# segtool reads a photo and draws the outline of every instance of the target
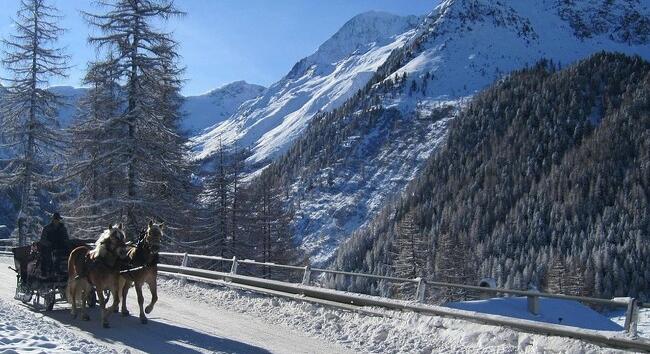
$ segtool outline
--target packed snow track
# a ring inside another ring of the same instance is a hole
[[[167,291],[167,287],[163,285],[159,300],[149,317],[148,325],[141,325],[137,317],[137,304],[135,291],[131,290],[127,303],[131,312],[136,315],[125,318],[116,313],[110,317],[111,329],[103,329],[98,319],[100,314],[95,310],[90,312],[91,321],[87,322],[71,318],[68,304],[57,303],[51,313],[32,310],[13,299],[15,288],[15,273],[6,267],[11,264],[9,258],[0,256],[0,352],[15,350],[20,352],[23,345],[31,345],[45,352],[59,351],[64,352],[74,351],[97,352],[202,353],[322,353],[347,352],[346,348],[287,329],[280,330],[253,317],[219,307],[209,306]],[[145,300],[149,300],[147,288],[145,289]],[[23,334],[17,337],[11,333]],[[29,332],[33,335],[24,335]]]

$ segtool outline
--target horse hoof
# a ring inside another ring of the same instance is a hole
[[[117,307],[116,307],[112,310],[114,314],[115,313],[119,313],[117,312],[119,311]]]
[[[145,317],[141,317],[140,320],[142,324],[146,324],[148,323],[148,319]]]
[[[145,309],[145,313],[147,314],[151,313],[151,312],[153,308],[152,306],[147,306]]]
[[[90,319],[89,315],[85,314],[83,315],[82,315],[81,319],[84,321],[89,321]]]
[[[127,310],[123,311],[122,310],[121,315],[124,317],[131,315],[129,314],[131,313]]]

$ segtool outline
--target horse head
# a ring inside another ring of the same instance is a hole
[[[127,256],[126,238],[123,226],[124,225],[120,224],[116,227],[109,225],[108,230],[104,231],[96,243],[97,256],[108,259],[114,256],[118,259],[125,259]]]
[[[149,248],[152,253],[158,253],[160,249],[161,240],[163,235],[164,223],[156,224],[152,221],[150,221],[147,228],[144,239]]]

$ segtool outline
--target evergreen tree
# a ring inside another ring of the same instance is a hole
[[[39,199],[44,198],[48,202],[52,201],[53,196],[47,192],[53,192],[55,179],[51,173],[52,162],[57,160],[56,154],[61,152],[65,142],[58,129],[57,110],[60,104],[59,97],[46,89],[51,78],[66,76],[68,58],[61,50],[52,46],[64,31],[57,24],[59,17],[55,8],[49,5],[43,0],[21,0],[15,21],[15,33],[1,41],[6,48],[2,63],[13,77],[4,79],[8,83],[1,107],[3,135],[12,156],[3,162],[0,174],[0,188],[18,190],[20,195],[17,232],[20,245],[38,236],[40,229],[39,219],[42,214]]]

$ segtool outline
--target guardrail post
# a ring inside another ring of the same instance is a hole
[[[181,267],[185,268],[188,264],[188,254],[189,253],[185,252],[182,259],[181,263]],[[187,279],[184,277],[182,277],[180,281],[182,285],[186,284]],[[181,272],[182,274],[182,269]]]
[[[309,285],[311,276],[311,269],[310,265],[306,265],[308,266],[305,266],[304,273],[302,281],[303,286],[304,285]]]
[[[637,331],[638,314],[639,310],[638,302],[636,298],[630,298],[627,307],[624,328],[627,333],[632,336],[637,336]]]
[[[527,308],[530,313],[534,315],[539,315],[540,311],[539,310],[539,296],[529,295],[527,297]],[[529,291],[534,292],[538,292],[537,288],[535,286],[531,286],[529,290]]]
[[[236,256],[233,256],[232,260],[232,264],[230,273],[233,274],[237,274],[237,270],[238,264]]]
[[[416,292],[416,297],[417,301],[421,303],[424,302],[425,298],[426,288],[426,284],[422,278],[417,278],[418,282],[418,284]]]

